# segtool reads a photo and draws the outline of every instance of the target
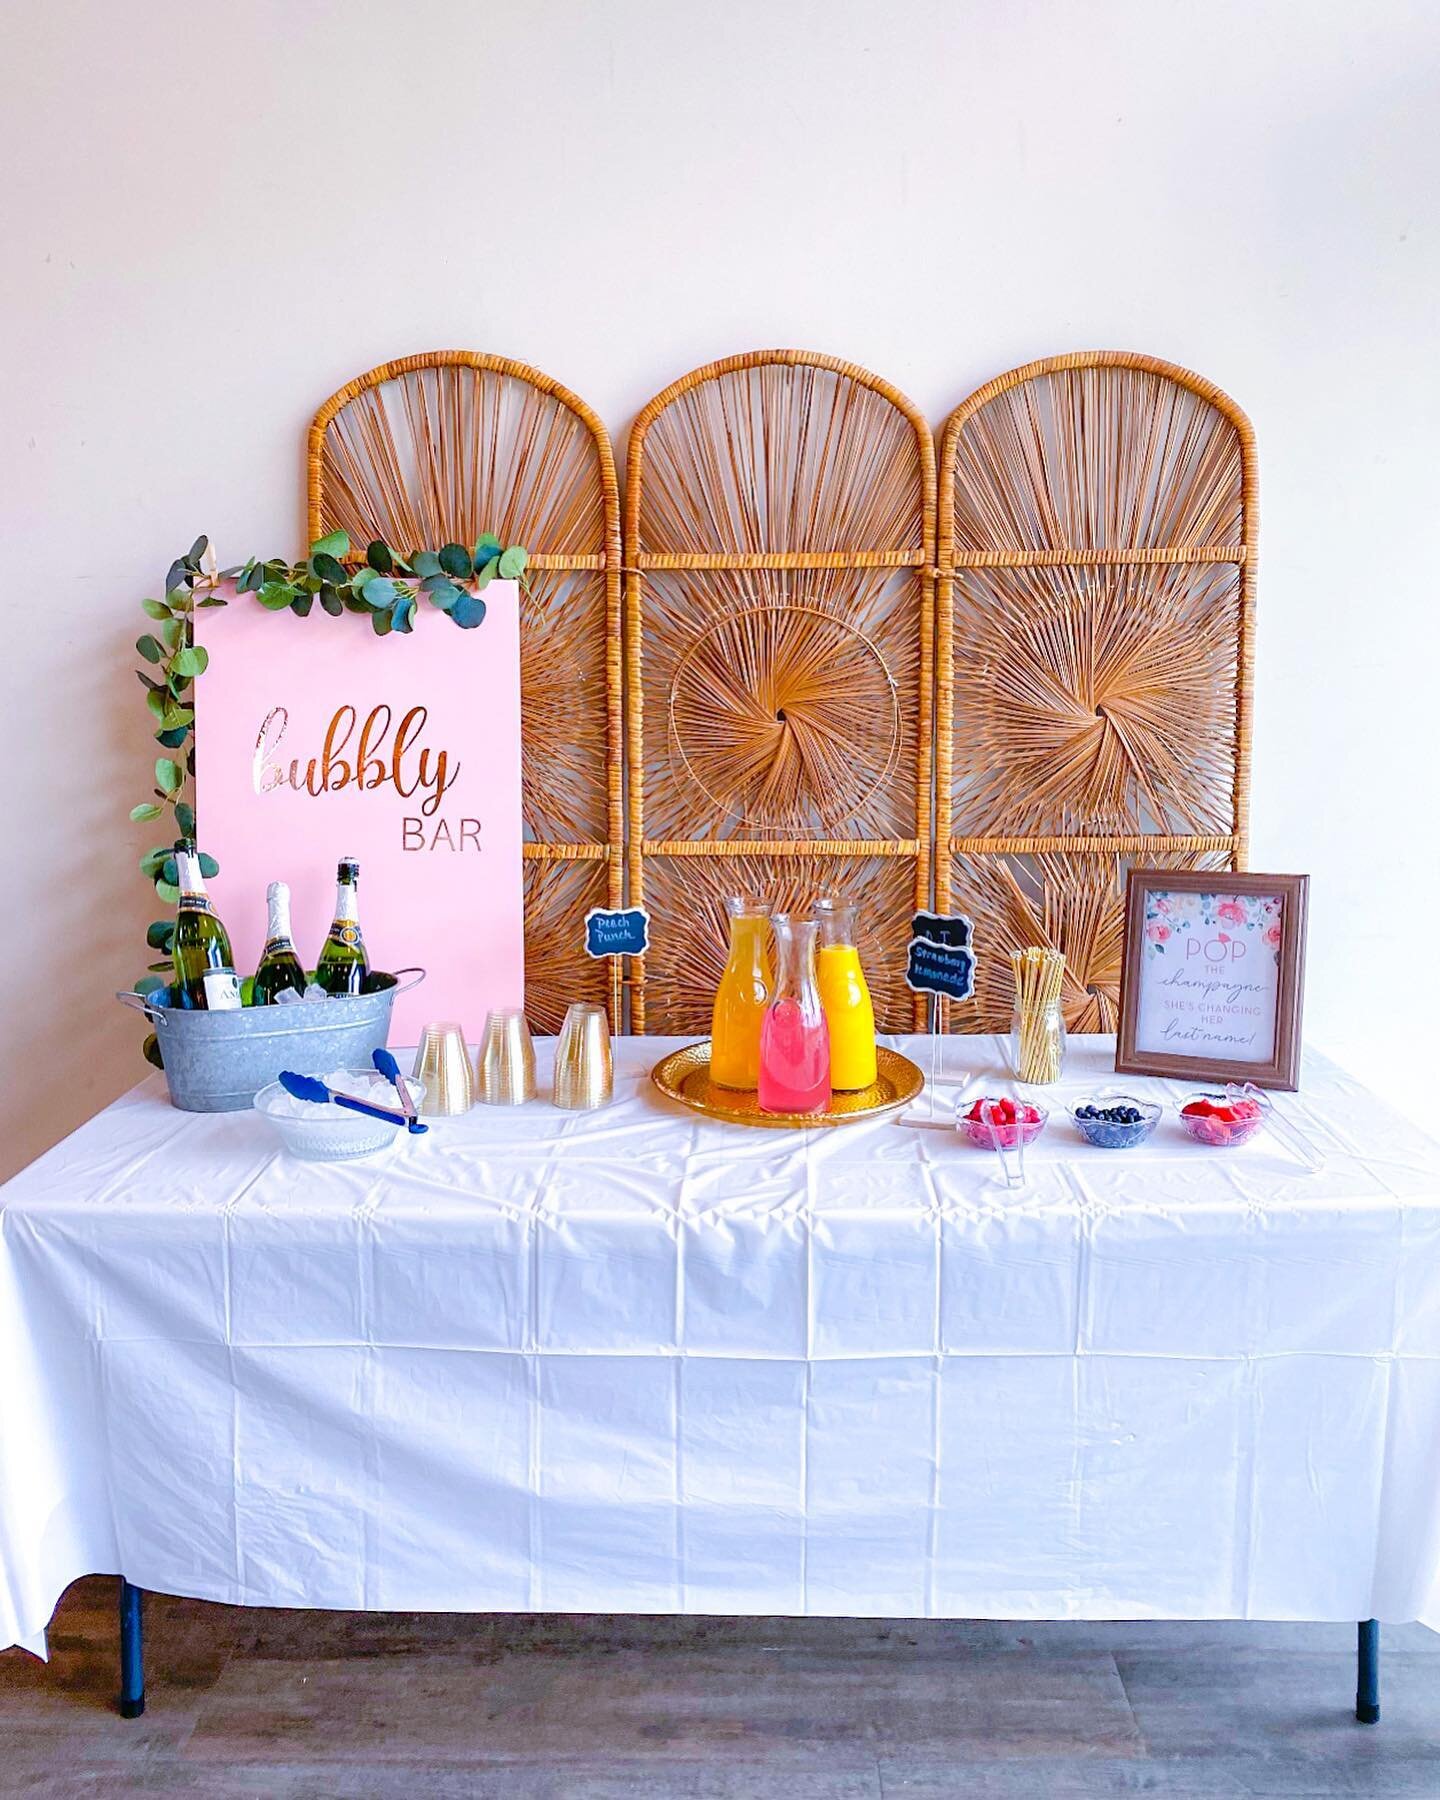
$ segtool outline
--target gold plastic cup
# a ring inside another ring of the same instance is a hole
[[[602,1107],[611,1100],[613,1089],[613,1071],[608,1018],[604,1006],[595,1003],[575,1002],[568,1008],[555,1048],[553,1099],[557,1107],[569,1110],[587,1110]]]
[[[473,1106],[475,1097],[472,1067],[461,1024],[451,1021],[430,1023],[424,1028],[416,1054],[413,1073],[426,1087],[419,1109],[422,1114],[430,1116],[449,1116],[466,1112]]]
[[[477,1058],[477,1094],[480,1102],[492,1105],[520,1105],[534,1099],[536,1091],[534,1050],[526,1018],[522,1009],[495,1009],[488,1014]]]

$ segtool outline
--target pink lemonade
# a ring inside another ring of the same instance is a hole
[[[801,1113],[825,1111],[831,1098],[829,1037],[824,1015],[806,1008],[798,1000],[785,998],[772,1003],[764,1018],[761,1032],[758,1101],[762,1110],[774,1113]]]

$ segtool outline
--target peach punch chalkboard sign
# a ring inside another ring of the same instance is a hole
[[[1121,1072],[1295,1089],[1299,1074],[1308,877],[1132,868],[1128,878],[1125,943],[1116,1067]]]
[[[496,579],[486,589],[487,616],[475,631],[459,634],[441,613],[421,606],[412,633],[376,637],[365,618],[268,613],[246,594],[195,614],[195,640],[209,652],[208,668],[196,684],[196,805],[201,838],[222,866],[210,889],[230,932],[239,973],[252,973],[263,946],[268,882],[289,882],[297,951],[311,968],[330,921],[337,859],[351,855],[360,862],[360,917],[372,968],[426,967],[427,984],[396,1002],[392,1041],[413,1044],[426,1018],[453,1015],[475,1035],[489,1008],[524,1004],[518,587]]]

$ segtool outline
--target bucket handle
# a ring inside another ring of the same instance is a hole
[[[426,977],[426,968],[419,966],[410,966],[394,971],[397,986],[392,990],[392,997],[410,990],[419,985]],[[402,976],[413,976],[414,980],[402,981]]]
[[[141,1013],[149,1021],[158,1027],[165,1027],[168,1023],[162,1009],[156,1008],[148,998],[135,991],[117,991],[114,996],[121,1004]]]

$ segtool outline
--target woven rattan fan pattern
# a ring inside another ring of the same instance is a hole
[[[1257,508],[1253,431],[1235,404],[1205,379],[1146,356],[1099,352],[1050,359],[1012,372],[976,392],[947,421],[940,456],[937,789],[937,905],[973,913],[982,950],[977,998],[955,1014],[961,1029],[1004,1030],[1012,1007],[1005,948],[1046,943],[1067,953],[1066,1016],[1073,1029],[1113,1029],[1118,996],[1124,866],[1243,867],[1246,852]]]
[[[617,1029],[621,1020],[619,968],[584,955],[583,916],[592,905],[619,905],[623,886],[619,504],[612,450],[605,426],[584,402],[536,369],[499,357],[449,350],[389,362],[348,384],[322,405],[311,427],[307,457],[310,539],[342,527],[360,549],[375,536],[406,552],[454,541],[471,545],[483,530],[528,546],[531,588],[521,596],[522,755],[527,1013],[535,1030],[557,1031],[569,1000],[606,1000]]]
[[[642,408],[631,435],[626,510],[630,888],[632,901],[650,900],[667,921],[631,991],[635,1030],[703,1031],[724,951],[723,895],[741,886],[779,904],[805,905],[824,889],[859,901],[872,936],[871,967],[896,972],[876,982],[882,1024],[903,1030],[918,1014],[898,975],[911,911],[928,897],[930,816],[933,448],[928,428],[910,403],[887,384],[855,366],[803,352],[769,351],[731,358],[688,374]]]

